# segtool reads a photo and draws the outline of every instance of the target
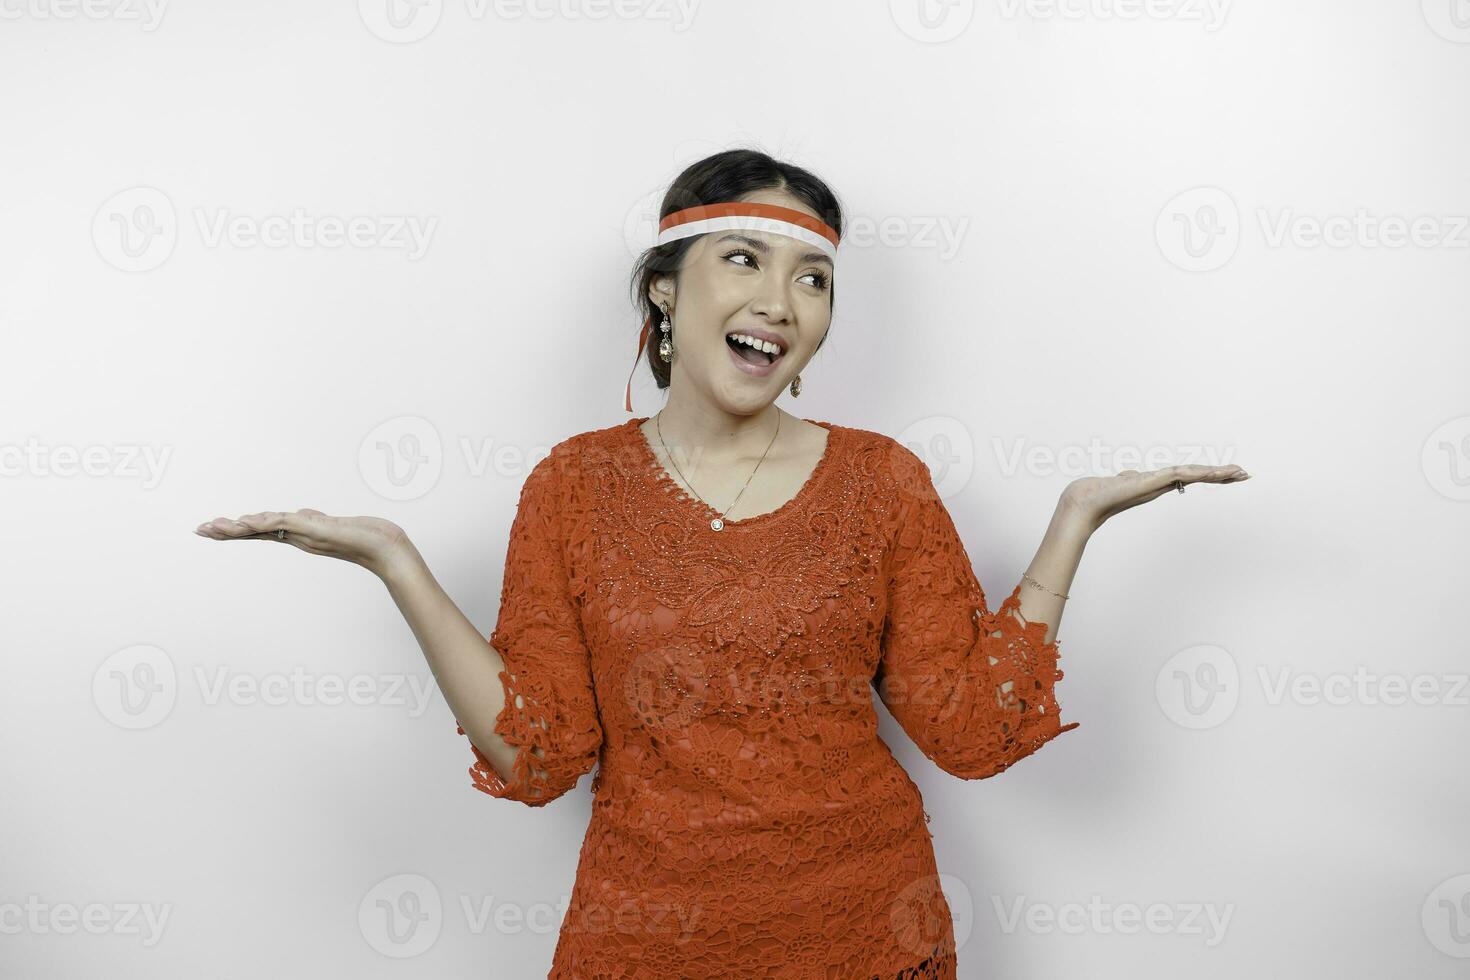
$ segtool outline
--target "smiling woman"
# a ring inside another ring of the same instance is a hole
[[[380,576],[414,632],[472,755],[472,786],[490,796],[540,808],[570,791],[594,767],[592,815],[548,976],[904,980],[955,980],[956,940],[919,791],[879,735],[873,692],[927,759],[959,779],[993,778],[1079,725],[1061,722],[1057,625],[1086,540],[1109,517],[1189,483],[1246,480],[1240,467],[1179,466],[1070,483],[1022,580],[993,610],[923,458],[881,433],[788,414],[775,404],[825,342],[831,323],[843,215],[834,194],[810,173],[751,150],[734,150],[699,161],[680,175],[662,203],[659,239],[640,259],[633,277],[645,331],[660,325],[647,359],[668,401],[658,413],[566,437],[525,478],[509,534],[497,622],[487,641],[446,596],[402,528],[375,517],[333,517],[314,510],[255,514],[198,528],[206,538],[259,538],[358,563]]]
[[[501,618],[491,644],[504,657],[505,706],[493,728],[515,757],[497,767],[479,747],[492,733],[472,739],[474,785],[488,795],[540,806],[564,794],[598,762],[594,807],[550,977],[650,975],[687,977],[818,977],[952,980],[956,974],[954,939],[918,791],[877,736],[871,689],[881,677],[888,706],[927,754],[964,779],[996,774],[1064,730],[1053,697],[1056,651],[1042,643],[1043,626],[975,616],[985,603],[921,462],[891,439],[865,430],[787,415],[773,404],[784,389],[800,394],[800,372],[824,343],[831,323],[842,212],[834,194],[809,172],[745,149],[703,159],[683,172],[663,200],[658,241],[639,260],[631,282],[645,317],[639,352],[656,322],[660,336],[647,361],[670,401],[661,412],[565,440],[526,482],[507,560]],[[623,924],[611,934],[590,924],[616,910]]]
[[[843,227],[842,205],[828,186],[809,171],[744,148],[713,155],[687,167],[666,192],[660,209],[660,238],[636,263],[630,282],[634,302],[645,314],[639,352],[652,324],[658,324],[666,342],[648,346],[647,363],[660,390],[672,384],[676,319],[675,293],[684,280],[695,280],[686,291],[697,298],[730,296],[735,303],[752,279],[771,289],[776,272],[790,288],[784,298],[792,309],[776,311],[778,317],[747,315],[723,334],[737,366],[756,379],[777,378],[776,390],[791,383],[793,396],[800,393],[799,368],[824,345],[835,304],[835,261]],[[732,334],[778,345],[782,356],[766,363],[738,352]],[[790,358],[797,370],[773,370],[774,362],[784,359],[803,338],[809,347],[804,356]],[[804,329],[804,337],[794,335],[788,327],[793,319]],[[625,392],[625,410],[631,411],[630,392]]]
[[[660,335],[647,360],[669,403],[653,418],[639,418],[564,440],[526,482],[507,557],[501,617],[490,643],[503,657],[504,710],[472,740],[474,786],[490,795],[539,807],[565,793],[598,762],[593,811],[550,977],[651,975],[686,977],[817,977],[954,980],[955,940],[918,791],[878,736],[872,686],[927,755],[963,779],[997,774],[1064,731],[1052,690],[1061,675],[1043,624],[1018,624],[1015,594],[993,618],[921,460],[887,436],[783,413],[774,403],[824,343],[830,326],[842,215],[835,194],[807,171],[740,149],[702,160],[682,173],[664,199],[657,243],[640,258],[631,281],[645,316],[639,351],[656,321]],[[623,924],[611,933],[591,925],[615,911]],[[480,746],[505,753],[498,768]]]

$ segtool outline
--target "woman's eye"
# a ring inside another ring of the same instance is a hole
[[[744,265],[748,268],[756,268],[756,256],[748,250],[736,249],[727,253],[722,257],[728,260],[732,259],[736,256],[741,256],[750,259],[750,263]],[[818,272],[808,274],[802,278],[812,278],[816,280],[810,284],[819,289],[826,289],[830,281],[828,275]]]

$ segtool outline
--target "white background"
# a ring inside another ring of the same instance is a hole
[[[0,974],[9,977],[536,977],[546,973],[589,811],[588,781],[544,811],[492,799],[470,788],[468,745],[432,687],[417,645],[381,584],[361,569],[264,542],[213,543],[191,533],[204,519],[296,507],[388,517],[406,527],[449,592],[485,634],[493,626],[507,531],[529,462],[568,434],[618,423],[638,325],[625,284],[668,180],[707,152],[754,145],[831,181],[849,210],[833,331],[789,411],[899,436],[927,453],[993,603],[1011,591],[1072,476],[1195,461],[1241,463],[1253,480],[1168,495],[1113,519],[1088,546],[1061,629],[1063,715],[1082,726],[998,779],[963,783],[933,767],[885,714],[882,732],[923,789],[968,978],[1451,978],[1470,968],[1465,546],[1470,518],[1470,392],[1467,388],[1469,7],[1443,2],[971,2],[554,5],[435,0],[389,21],[384,2],[138,5],[0,0],[0,324],[4,637],[0,711]],[[315,232],[273,247],[243,236],[299,212]],[[652,415],[663,399],[639,366],[634,413]],[[332,244],[330,223],[363,218],[360,244]],[[328,704],[325,684],[361,685],[366,703]],[[1157,907],[1158,930],[1129,929],[1128,906]],[[398,221],[430,232],[421,251],[393,232]],[[279,700],[251,689],[307,674]]]

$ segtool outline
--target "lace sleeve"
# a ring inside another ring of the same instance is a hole
[[[951,517],[938,494],[926,464],[908,448],[896,443],[898,512],[888,580],[888,612],[881,639],[881,657],[874,681],[886,706],[924,754],[945,771],[962,779],[978,779],[996,775],[1078,723],[1062,726],[1054,686],[1062,677],[1057,642],[1043,643],[1047,624],[1019,620],[1019,584],[993,616]]]
[[[597,762],[604,737],[596,702],[588,650],[570,591],[561,536],[558,469],[567,462],[559,447],[534,467],[523,485],[509,538],[498,620],[489,641],[505,662],[499,677],[505,691],[505,706],[496,718],[495,731],[518,750],[509,784],[501,777],[477,747],[469,743],[476,761],[469,771],[475,788],[493,796],[541,807],[567,792]],[[456,720],[457,732],[466,734]]]

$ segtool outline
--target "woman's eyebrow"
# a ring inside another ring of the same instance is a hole
[[[769,253],[770,247],[768,243],[758,239],[732,232],[721,236],[716,242],[728,240],[733,240],[745,243],[763,253]],[[812,251],[798,257],[798,263],[821,262],[831,267],[834,265],[829,257],[824,253],[817,251]]]

